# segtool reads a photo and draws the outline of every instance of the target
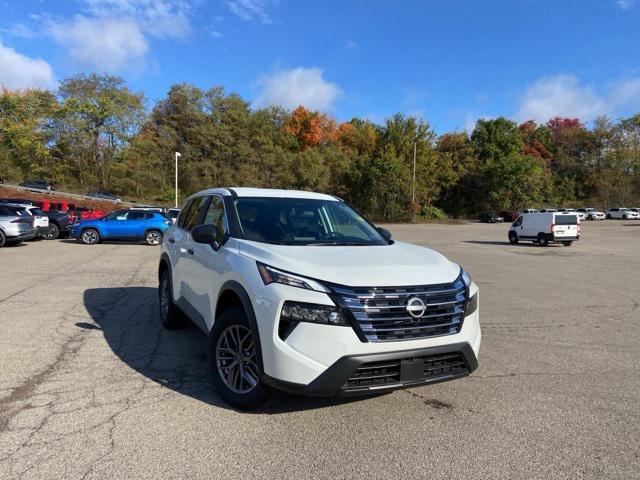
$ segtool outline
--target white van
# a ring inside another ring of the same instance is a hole
[[[575,213],[569,214],[558,212],[550,212],[546,213],[535,213],[519,216],[509,229],[508,236],[510,243],[516,244],[520,241],[531,241],[541,246],[546,246],[551,242],[559,242],[566,246],[571,246],[572,242],[580,239],[580,222],[579,218]]]

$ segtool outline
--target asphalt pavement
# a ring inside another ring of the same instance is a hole
[[[465,379],[360,399],[312,399],[278,394],[260,412],[242,413],[228,408],[212,388],[205,360],[205,338],[195,327],[166,332],[158,325],[156,300],[158,248],[143,245],[109,243],[86,247],[71,241],[36,242],[0,249],[0,478],[67,479],[135,478],[290,479],[382,478],[513,479],[640,478],[640,221],[584,222],[582,239],[569,248],[561,246],[508,245],[505,225],[389,225],[395,239],[411,241],[435,248],[465,266],[479,286],[483,336],[479,369]]]

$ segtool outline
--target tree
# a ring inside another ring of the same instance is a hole
[[[126,86],[122,78],[106,75],[78,75],[62,81],[59,88],[60,108],[56,117],[56,145],[59,157],[64,161],[70,161],[75,167],[80,187],[96,183],[106,189],[108,185],[110,169],[118,154],[138,132],[144,118],[144,99],[142,93],[133,93]],[[100,176],[94,176],[97,169]]]

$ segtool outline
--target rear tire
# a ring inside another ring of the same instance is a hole
[[[60,230],[58,226],[54,224],[50,224],[49,226],[49,230],[48,232],[44,237],[45,240],[54,240],[59,238],[60,234]]]
[[[566,247],[570,247],[571,246],[573,242],[571,241],[565,241],[561,243]]]
[[[549,243],[548,240],[545,235],[541,233],[541,234],[538,235],[538,245],[542,247],[547,247]]]
[[[611,215],[609,214],[607,214],[606,217],[607,219],[611,219]]]
[[[508,236],[509,238],[509,242],[512,244],[518,244],[519,241],[518,236],[516,232],[509,232]]]
[[[0,248],[5,246],[6,244],[6,235],[3,233],[5,232],[0,231]]]
[[[163,327],[167,329],[174,329],[183,325],[183,318],[180,311],[173,302],[172,297],[172,285],[168,269],[165,269],[161,275],[158,292],[160,316],[160,322]]]
[[[254,335],[246,313],[241,306],[234,306],[223,312],[216,320],[209,338],[208,360],[215,388],[222,398],[230,405],[240,410],[253,410],[263,405],[268,399],[271,393],[270,389],[261,379],[260,367],[261,363],[256,345],[257,340]]]
[[[81,239],[82,243],[89,245],[93,245],[100,242],[100,235],[98,231],[90,228],[85,230],[81,234]]]

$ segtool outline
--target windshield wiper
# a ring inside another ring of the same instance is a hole
[[[324,242],[312,243],[306,244],[309,246],[367,246],[371,244],[361,242],[347,241],[334,241],[332,242]]]

